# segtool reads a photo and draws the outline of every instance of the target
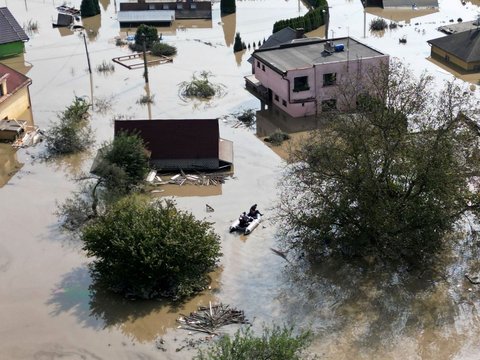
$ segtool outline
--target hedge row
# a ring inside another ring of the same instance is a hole
[[[273,27],[273,33],[282,30],[283,28],[290,27],[294,29],[303,28],[307,32],[311,31],[325,24],[326,20],[324,20],[328,18],[328,4],[326,0],[307,0],[312,7],[312,8],[308,13],[303,16],[298,17],[285,20],[281,20],[276,22]]]

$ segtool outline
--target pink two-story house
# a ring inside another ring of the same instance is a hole
[[[252,55],[252,75],[246,77],[246,87],[264,103],[278,107],[293,117],[300,117],[314,115],[335,109],[340,111],[350,109],[355,106],[356,97],[339,97],[338,84],[346,83],[351,79],[362,80],[362,74],[372,70],[372,68],[388,64],[390,57],[352,38],[346,37],[325,40],[316,38],[295,39],[290,42],[269,48],[256,50]]]

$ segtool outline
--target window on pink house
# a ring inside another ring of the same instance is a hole
[[[274,95],[275,102],[276,100],[278,103],[279,99],[279,96],[278,95]]]
[[[321,105],[322,107],[322,111],[331,111],[336,110],[336,99],[330,99],[326,100],[323,100]]]
[[[287,107],[287,104],[286,100],[282,100],[282,105],[286,107]]]
[[[300,77],[295,77],[294,80],[294,85],[293,92],[297,92],[306,91],[310,89],[309,87],[308,80],[308,76],[302,76]]]
[[[331,86],[336,84],[336,73],[325,73],[327,74],[323,74],[323,86]]]

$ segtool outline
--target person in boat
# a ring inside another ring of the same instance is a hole
[[[244,212],[240,215],[239,220],[239,226],[242,227],[247,227],[249,222],[252,220],[246,215],[246,212]]]
[[[248,216],[251,218],[255,219],[259,215],[263,216],[263,215],[257,208],[257,204],[253,204],[255,205],[252,205],[249,211]]]

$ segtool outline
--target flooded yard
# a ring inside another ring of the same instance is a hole
[[[477,359],[480,352],[479,304],[477,288],[463,278],[467,269],[478,267],[478,250],[473,239],[456,238],[456,245],[436,270],[426,274],[385,274],[327,261],[312,269],[299,263],[294,265],[273,254],[270,248],[278,248],[272,208],[277,200],[276,184],[284,161],[259,138],[282,126],[291,132],[307,130],[319,124],[294,124],[272,113],[258,117],[258,130],[237,127],[230,121],[220,121],[220,136],[234,142],[234,174],[221,185],[203,188],[200,193],[194,188],[168,188],[165,195],[172,195],[180,207],[212,222],[222,241],[221,267],[212,275],[211,289],[183,304],[172,306],[159,301],[127,301],[91,287],[87,260],[78,242],[59,229],[55,208],[76,188],[75,177],[90,168],[94,152],[53,162],[39,160],[42,145],[13,152],[6,145],[0,144],[0,324],[0,359],[58,359],[190,359],[194,353],[184,339],[200,339],[176,327],[176,317],[210,301],[220,301],[242,309],[258,330],[265,323],[293,323],[300,327],[310,327],[317,333],[311,350],[326,359]],[[95,71],[98,64],[131,53],[127,48],[115,46],[116,37],[134,33],[135,29],[119,28],[116,18],[116,0],[100,0],[102,15],[84,20],[86,41],[93,72],[89,75],[83,33],[52,27],[56,7],[64,0],[0,0],[0,6],[7,6],[21,25],[31,20],[38,21],[38,31],[31,33],[24,56],[8,59],[7,64],[31,78],[30,94],[35,125],[45,129],[76,96],[86,97],[94,103],[91,122],[96,134],[96,147],[113,137],[113,118],[218,118],[247,109],[260,110],[260,102],[245,90],[243,77],[251,73],[251,65],[247,61],[253,49],[235,55],[232,48],[235,33],[239,31],[246,44],[257,43],[270,36],[275,20],[303,15],[307,10],[301,2],[289,0],[237,1],[237,13],[222,17],[215,2],[212,21],[182,21],[169,28],[158,28],[165,42],[175,45],[179,51],[173,62],[149,67],[149,85],[145,86],[141,68],[132,70],[116,65],[113,73],[105,74]],[[360,0],[330,0],[330,31],[335,37],[350,35],[382,51],[409,63],[417,75],[426,68],[440,82],[453,76],[427,59],[431,51],[425,41],[442,35],[435,28],[453,19],[474,20],[479,3],[439,0],[440,12],[404,12],[386,17],[400,22],[403,26],[378,36],[369,32],[368,23],[380,13],[364,13]],[[182,101],[178,85],[203,71],[212,72],[211,80],[224,86],[225,94],[207,103]],[[254,202],[266,216],[263,224],[247,237],[228,233],[228,225]],[[153,96],[154,101],[149,107],[137,101],[146,94]],[[158,338],[164,338],[166,351],[156,348]],[[404,46],[397,41],[404,36],[409,40]],[[321,29],[313,34],[322,37],[325,30]],[[206,203],[213,208],[213,212],[206,212]],[[79,8],[80,0],[69,3]]]

